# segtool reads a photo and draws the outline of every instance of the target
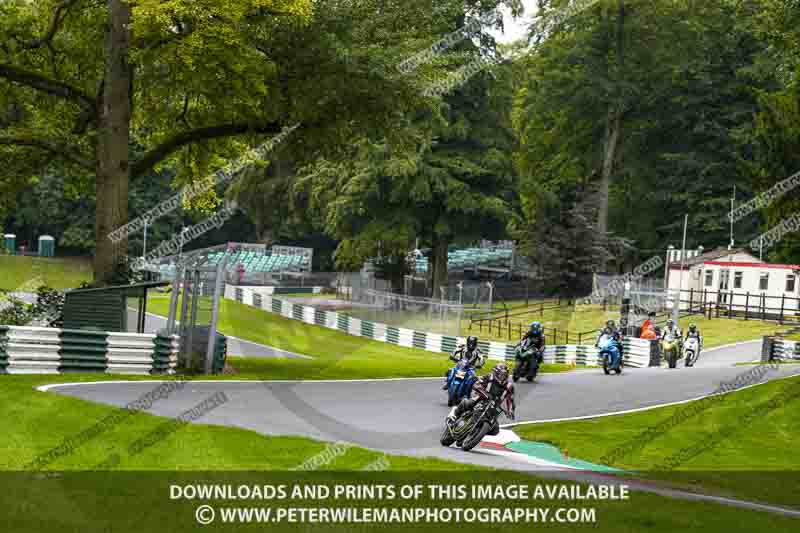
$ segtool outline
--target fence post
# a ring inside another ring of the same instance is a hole
[[[508,320],[507,322],[508,330],[508,338],[510,341],[512,337],[511,332],[511,324]]]
[[[745,315],[745,320],[748,320],[749,307],[749,303],[750,291],[747,291],[746,296]]]
[[[689,315],[693,313],[693,288],[691,288],[690,291],[689,311]]]
[[[765,293],[762,293],[762,320],[765,320],[766,310],[766,297]]]
[[[785,306],[785,293],[781,298],[781,309],[780,313],[779,322],[782,326],[783,323],[783,319]]]

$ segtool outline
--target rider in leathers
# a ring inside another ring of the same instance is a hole
[[[540,365],[543,359],[543,355],[546,343],[545,337],[540,322],[533,322],[530,327],[529,331],[524,335],[520,342],[521,344],[528,340],[529,340],[529,347],[533,348],[537,351],[538,361]]]
[[[695,323],[691,323],[686,334],[685,339],[686,341],[690,338],[697,338],[698,342],[698,346],[700,350],[702,350],[703,344],[703,338]]]
[[[515,408],[514,393],[514,385],[509,374],[508,368],[504,363],[499,363],[492,369],[491,373],[480,377],[472,388],[472,398],[466,398],[453,408],[448,416],[449,421],[454,421],[464,414],[474,409],[480,399],[491,397],[499,399],[512,420],[514,419]],[[495,435],[499,434],[499,424],[496,419],[493,426],[488,435]]]
[[[481,368],[485,362],[485,358],[478,347],[478,338],[474,336],[468,336],[466,345],[460,345],[450,356],[450,358],[453,362],[458,363],[463,360],[466,360],[468,365],[476,369]],[[446,372],[445,377],[445,383],[441,389],[446,390],[448,387],[448,378]]]

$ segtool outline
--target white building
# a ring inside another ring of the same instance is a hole
[[[674,294],[681,287],[681,309],[703,305],[715,304],[739,313],[747,310],[749,314],[761,314],[774,316],[800,314],[800,265],[767,264],[744,250],[718,249],[687,259],[682,273],[680,262],[669,261],[664,285]]]

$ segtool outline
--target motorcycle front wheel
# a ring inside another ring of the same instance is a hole
[[[482,422],[479,426],[477,426],[463,442],[461,446],[462,450],[467,451],[472,449],[481,442],[484,436],[488,433],[491,428],[490,424],[486,422]]]
[[[455,441],[450,431],[449,427],[446,425],[440,438],[440,442],[443,446],[448,447],[452,445]]]
[[[669,355],[668,360],[668,364],[670,369],[672,369],[676,368],[677,364],[677,353],[673,350]]]
[[[608,359],[608,357],[604,357],[603,360],[603,369],[605,374],[608,375],[610,374],[609,364]]]
[[[517,361],[514,367],[512,374],[513,381],[516,382],[520,379],[522,371],[523,363],[519,361]]]

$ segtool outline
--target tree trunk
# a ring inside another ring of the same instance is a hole
[[[448,273],[448,255],[449,239],[437,236],[434,237],[430,260],[432,289],[432,298],[437,299],[441,299],[441,294],[440,287],[447,287]]]
[[[105,46],[105,79],[99,112],[98,137],[96,148],[97,154],[96,199],[97,204],[95,229],[96,245],[94,261],[94,274],[96,282],[105,283],[112,278],[116,265],[127,253],[127,237],[114,243],[108,234],[128,222],[129,154],[129,143],[131,112],[131,71],[128,60],[130,39],[130,4],[124,0],[108,0],[109,15]]]
[[[619,0],[616,30],[616,54],[618,74],[617,79],[618,87],[615,102],[611,105],[606,118],[602,169],[599,193],[598,218],[597,229],[602,238],[608,233],[608,211],[611,180],[616,170],[616,163],[618,159],[622,130],[623,100],[619,86],[622,80],[624,61],[624,32],[625,4],[624,0]],[[606,264],[603,260],[602,271],[606,271]]]

